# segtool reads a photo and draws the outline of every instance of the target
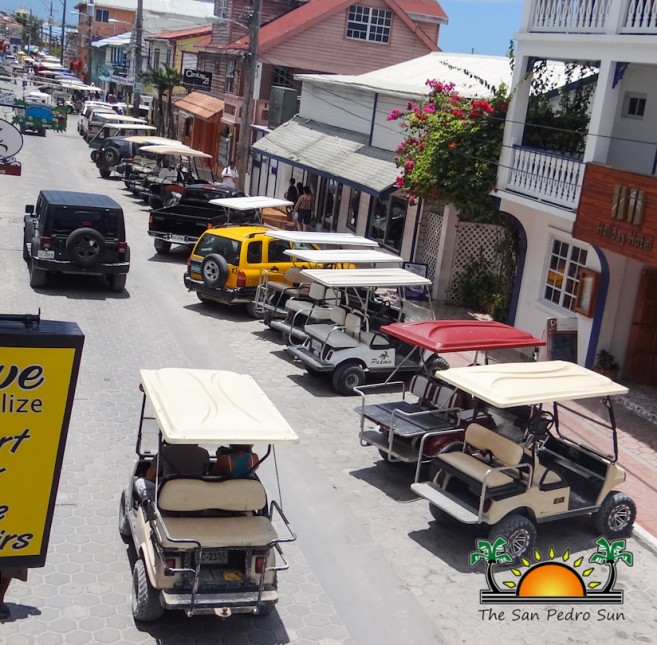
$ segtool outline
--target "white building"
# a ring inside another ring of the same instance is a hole
[[[568,318],[578,329],[577,361],[590,367],[600,349],[611,351],[621,364],[623,377],[634,382],[657,384],[657,179],[657,139],[653,125],[657,125],[657,5],[646,0],[564,0],[560,2],[530,0],[526,3],[517,43],[513,99],[508,114],[498,180],[500,209],[512,214],[520,224],[525,242],[522,277],[517,284],[515,325],[540,335],[548,318]],[[530,148],[522,143],[534,60],[593,62],[600,69],[590,107],[590,121],[583,155],[574,157]]]

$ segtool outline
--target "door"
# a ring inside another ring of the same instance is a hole
[[[642,273],[634,311],[631,330],[623,373],[625,379],[638,384],[657,385],[657,270],[644,269]]]

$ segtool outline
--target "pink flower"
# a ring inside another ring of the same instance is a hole
[[[394,184],[396,188],[402,188],[404,183],[404,179],[402,176],[398,176],[396,179]]]
[[[388,115],[387,117],[387,121],[398,120],[403,114],[402,110],[397,109],[393,109]]]
[[[431,103],[429,103],[423,107],[423,112],[426,114],[430,114],[435,113],[436,108],[435,104]]]
[[[414,165],[414,161],[410,159],[407,159],[404,163],[404,168],[407,173],[409,173],[413,171]]]
[[[452,115],[458,118],[462,118],[464,117],[464,113],[462,110],[458,109],[455,109],[451,111],[451,113]]]

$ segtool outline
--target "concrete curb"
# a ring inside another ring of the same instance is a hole
[[[632,536],[634,537],[646,547],[650,550],[657,556],[657,538],[645,529],[638,525],[633,526]]]

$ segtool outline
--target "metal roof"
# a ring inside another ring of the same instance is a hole
[[[370,194],[378,195],[393,187],[399,173],[394,161],[394,152],[368,146],[368,139],[367,135],[323,124],[297,116],[276,129],[253,145],[253,150],[257,153],[292,163],[336,179],[341,183],[359,188]]]
[[[459,388],[496,407],[503,408],[547,402],[575,400],[627,394],[628,388],[612,381],[608,378],[576,364],[564,361],[545,361],[541,362],[513,363],[453,368],[439,372],[440,379]]]
[[[165,368],[157,370],[141,370],[141,379],[144,392],[151,404],[164,440],[168,443],[222,444],[239,443],[298,443],[298,437],[265,393],[251,376],[228,371],[174,368]]]

